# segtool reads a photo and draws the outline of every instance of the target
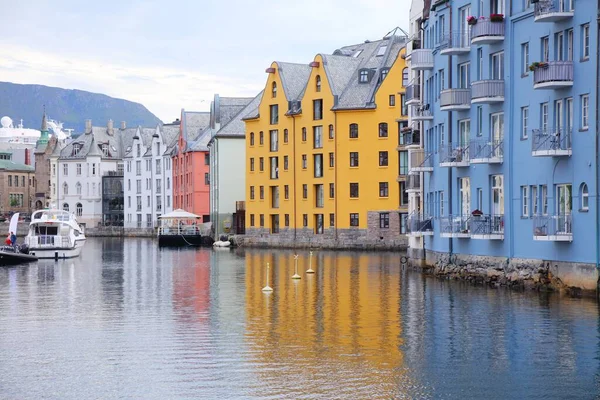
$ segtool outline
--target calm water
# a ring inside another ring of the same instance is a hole
[[[600,324],[598,304],[592,301],[474,287],[458,282],[446,282],[401,269],[399,254],[317,252],[312,261],[318,273],[307,277],[308,255],[302,251],[299,263],[302,280],[291,281],[294,266],[291,252],[189,250],[158,250],[151,240],[89,239],[81,259],[62,261],[46,261],[26,267],[0,269],[0,399],[253,399],[379,399],[558,398],[595,399],[600,392]],[[266,262],[271,262],[272,295],[263,295]]]

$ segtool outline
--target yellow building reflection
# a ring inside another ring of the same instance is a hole
[[[309,264],[308,251],[300,252],[298,271],[303,279],[297,281],[290,279],[294,272],[293,252],[283,252],[275,254],[259,251],[246,251],[246,283],[247,337],[254,362],[262,365],[260,380],[267,383],[271,389],[281,391],[280,396],[289,396],[296,391],[314,394],[334,394],[347,398],[373,398],[373,393],[380,393],[382,398],[394,397],[404,376],[401,346],[402,323],[400,313],[400,273],[399,256],[392,254],[316,253],[312,258],[315,275],[305,274]],[[270,264],[270,279],[274,292],[269,295],[260,291],[266,280],[266,262]]]

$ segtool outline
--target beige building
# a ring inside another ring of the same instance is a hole
[[[51,201],[51,190],[52,186],[51,181],[51,164],[50,157],[55,150],[61,148],[61,144],[54,133],[50,138],[47,123],[46,113],[44,114],[42,122],[40,139],[37,141],[34,154],[35,158],[35,177],[34,200],[34,209],[37,210],[50,207]]]
[[[34,196],[35,180],[35,171],[33,167],[28,165],[12,162],[12,153],[0,152],[0,214],[7,214],[11,212],[17,212],[30,213],[31,211]]]

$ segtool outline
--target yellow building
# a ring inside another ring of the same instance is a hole
[[[404,244],[401,221],[407,210],[404,182],[407,171],[407,156],[403,149],[400,131],[406,124],[403,96],[408,71],[403,58],[405,38],[393,32],[381,40],[340,48],[333,55],[318,54],[310,64],[273,63],[266,71],[268,76],[264,93],[258,109],[246,116],[246,234],[250,242],[269,244],[293,244],[321,246],[366,247],[389,247]]]

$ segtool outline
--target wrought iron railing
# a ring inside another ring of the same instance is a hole
[[[553,13],[564,12],[569,12],[573,11],[573,4],[572,0],[542,0],[535,3],[534,12],[534,16],[538,17]]]
[[[469,152],[471,160],[480,159],[503,159],[503,139],[497,139],[489,141],[485,140],[472,140],[470,143]]]
[[[433,168],[433,153],[426,151],[422,149],[417,149],[419,150],[409,151],[410,157],[410,169],[425,168]]]
[[[549,61],[543,66],[535,68],[533,76],[534,80],[534,84],[537,84],[549,82],[572,82],[574,75],[573,61]]]
[[[469,31],[462,32],[460,31],[454,31],[444,35],[438,43],[437,46],[440,50],[451,48],[470,48],[471,45],[470,40],[470,35]]]
[[[458,163],[469,162],[470,157],[469,148],[469,144],[457,144],[451,143],[440,146],[439,153],[439,157],[440,163]]]
[[[470,234],[470,223],[471,215],[451,215],[447,216],[440,217],[440,233],[445,234]]]
[[[472,216],[471,221],[471,235],[504,235],[504,215],[492,214],[484,214],[482,215],[476,215]]]
[[[533,221],[534,237],[556,236],[571,237],[573,233],[572,228],[572,214],[563,214],[561,215],[556,215],[534,216]]]
[[[544,151],[549,152],[566,151],[571,150],[572,146],[571,137],[571,129],[549,128],[544,129],[532,129],[532,152],[540,152]]]
[[[407,233],[420,233],[433,232],[433,218],[419,213],[413,212],[407,217],[406,222],[406,229]]]
[[[422,104],[418,105],[413,105],[412,110],[412,117],[415,118],[425,118],[432,117],[433,115],[431,108],[429,104]]]

